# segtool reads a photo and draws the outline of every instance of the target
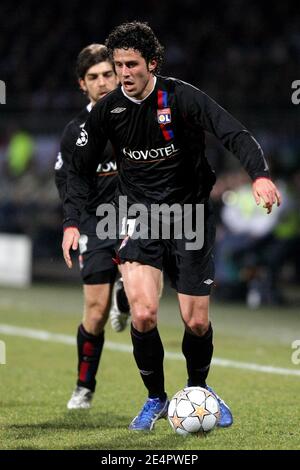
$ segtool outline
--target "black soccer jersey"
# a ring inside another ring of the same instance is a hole
[[[117,180],[117,166],[114,152],[111,143],[108,142],[103,153],[102,157],[98,161],[93,176],[94,182],[90,189],[85,209],[89,214],[95,214],[96,209],[100,203],[112,201],[116,190]],[[73,120],[68,123],[64,130],[61,141],[60,150],[58,154],[55,166],[55,181],[61,200],[64,202],[67,190],[67,178],[70,165],[76,142],[79,143],[84,141],[84,134],[80,135],[88,117],[91,104],[82,110]]]
[[[151,94],[139,103],[135,102],[126,96],[120,87],[109,94],[95,105],[86,123],[82,142],[77,143],[70,169],[68,189],[65,208],[66,212],[65,226],[74,225],[85,205],[92,177],[97,166],[99,157],[108,139],[112,142],[116,155],[119,171],[117,195],[127,195],[129,204],[138,202],[147,205],[154,203],[199,203],[207,200],[215,180],[215,176],[205,156],[205,131],[212,133],[238,158],[252,179],[262,176],[269,177],[268,168],[260,146],[248,131],[234,118],[207,95],[192,85],[173,78],[157,77],[156,85]]]

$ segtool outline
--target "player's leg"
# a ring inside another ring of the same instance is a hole
[[[77,385],[68,404],[68,409],[89,408],[91,403],[96,384],[96,376],[101,356],[104,343],[104,327],[107,321],[111,300],[111,296],[112,284],[106,283],[104,284],[84,285],[84,311],[82,323],[78,326],[77,337],[78,369]]]
[[[162,272],[161,275],[160,281],[159,292],[159,299],[161,299],[163,293],[164,287],[164,276]]]
[[[178,297],[181,315],[185,326],[185,330],[182,343],[182,350],[187,362],[188,380],[188,386],[206,386],[206,379],[208,374],[213,353],[213,334],[212,327],[209,321],[209,295],[203,296],[195,296],[178,293]]]
[[[227,427],[233,424],[233,418],[230,409],[226,403],[216,394],[212,388],[207,385],[206,381],[209,371],[213,353],[213,332],[211,324],[209,320],[209,295],[203,296],[197,296],[187,295],[179,293],[178,296],[181,314],[185,326],[185,330],[182,343],[182,350],[186,360],[188,376],[188,386],[200,386],[206,388],[214,394],[219,402],[220,410],[220,414],[219,427]]]
[[[212,254],[212,250],[214,238],[214,222],[209,211],[205,215],[205,220],[201,221],[205,228],[204,245],[199,249],[189,249],[188,240],[185,238],[173,240],[168,247],[168,255],[166,259],[165,266],[170,278],[172,286],[177,290],[180,310],[185,327],[182,345],[182,350],[187,362],[188,380],[188,385],[192,386],[194,385],[205,386],[208,373],[213,352],[212,335],[212,329],[209,319],[209,303],[211,287],[213,283],[214,275],[214,266]]]
[[[125,262],[122,266],[122,274],[125,288],[131,311],[132,319],[131,333],[134,350],[134,356],[142,378],[149,393],[149,397],[164,396],[164,389],[162,368],[163,354],[163,347],[157,329],[158,296],[160,287],[161,271],[151,266],[145,265],[135,262]]]
[[[131,313],[129,304],[125,290],[124,285],[123,278],[119,277],[116,281],[113,288],[112,297],[112,304],[109,315],[112,329],[117,332],[123,332],[127,326]],[[159,299],[162,295],[164,282],[163,281],[163,275],[161,272],[161,280],[159,294]]]
[[[177,289],[180,309],[185,328],[182,344],[182,350],[186,360],[188,376],[188,385],[193,386],[200,386],[208,388],[206,381],[208,375],[213,354],[213,333],[212,326],[209,320],[209,304],[211,288],[213,284],[214,276],[214,265],[212,252],[215,234],[215,226],[213,214],[209,205],[205,205],[205,209],[204,220],[201,222],[204,227],[204,241],[203,246],[199,249],[193,250],[187,249],[186,239],[173,241],[173,250],[176,250],[176,268],[173,273],[169,273],[173,286]],[[222,414],[218,425],[225,427],[232,424],[232,417],[229,407],[217,396]]]
[[[78,326],[77,339],[78,362],[77,371],[77,385],[67,406],[69,409],[78,408],[89,408],[96,385],[96,375],[99,364],[104,343],[104,329],[108,316],[111,300],[111,293],[113,284],[117,273],[117,269],[112,260],[114,243],[100,241],[95,235],[81,235],[79,246],[80,248],[80,261],[81,275],[84,286],[84,311],[82,323]]]
[[[156,420],[166,415],[168,403],[164,385],[164,377],[163,366],[164,350],[157,327],[157,316],[159,300],[159,295],[161,288],[161,271],[154,267],[134,262],[125,262],[122,266],[122,275],[128,300],[129,301],[132,318],[131,334],[133,346],[134,357],[142,379],[148,392],[148,398],[141,411],[134,419],[128,428],[135,430],[151,430],[155,424]]]
[[[83,315],[82,324],[84,328],[87,333],[95,336],[99,336],[103,332],[108,316],[111,300],[111,296],[112,284],[108,283],[102,284],[84,284],[83,288],[84,292],[84,311]]]

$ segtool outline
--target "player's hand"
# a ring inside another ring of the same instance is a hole
[[[278,207],[281,203],[281,196],[278,190],[275,185],[270,179],[262,177],[263,178],[258,178],[253,182],[252,189],[255,200],[257,205],[259,205],[262,199],[264,206],[267,210],[267,214],[271,213],[273,204],[277,204]]]
[[[77,250],[78,246],[78,242],[80,237],[80,233],[77,228],[73,227],[68,227],[64,232],[63,241],[62,243],[63,255],[68,268],[72,269],[72,262],[70,254],[70,249]]]

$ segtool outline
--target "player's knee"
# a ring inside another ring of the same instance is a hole
[[[152,329],[156,326],[157,320],[157,307],[155,304],[151,304],[143,305],[133,304],[131,310],[133,322],[134,326],[136,327],[138,331],[148,331]]]
[[[209,327],[209,312],[207,299],[203,299],[199,298],[198,301],[185,306],[185,310],[182,311],[183,315],[183,319],[186,326],[188,330],[190,330],[194,334],[198,336],[203,336],[207,331]]]
[[[85,303],[85,316],[90,322],[95,323],[102,321],[103,317],[105,317],[107,310],[107,305],[103,302],[102,301],[97,299],[98,300],[86,300]]]
[[[194,334],[198,336],[203,336],[208,330],[209,326],[209,322],[208,318],[191,318],[186,324],[189,330]]]
[[[198,336],[203,336],[208,330],[209,324],[205,322],[194,322],[190,325],[188,325],[188,326],[192,332],[193,333]]]
[[[89,333],[93,335],[99,335],[103,330],[105,326],[107,320],[108,314],[107,310],[103,304],[98,302],[94,302],[96,303],[91,303],[85,304],[85,307],[83,319],[83,323],[85,330]]]

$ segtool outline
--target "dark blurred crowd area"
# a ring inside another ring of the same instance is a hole
[[[285,286],[297,286],[300,282],[300,147],[299,126],[300,107],[291,102],[291,83],[300,78],[300,9],[297,2],[219,1],[214,3],[190,0],[180,1],[103,1],[42,2],[31,0],[22,2],[2,0],[0,4],[1,29],[0,44],[0,79],[6,82],[6,105],[0,105],[0,232],[28,234],[33,242],[34,278],[58,278],[61,264],[62,211],[54,183],[54,165],[59,148],[59,141],[63,127],[86,103],[77,86],[74,71],[77,54],[87,44],[104,41],[111,28],[123,21],[137,19],[149,22],[166,49],[163,74],[183,79],[201,88],[246,125],[260,142],[270,163],[272,174],[283,194],[283,204],[268,217],[255,205],[248,178],[233,157],[210,135],[207,139],[207,157],[219,177],[212,194],[217,216],[216,269],[216,297],[225,300],[246,300],[251,308],[263,304],[286,304]]]
[[[290,91],[284,87],[288,80],[294,80],[299,70],[300,54],[300,10],[298,1],[273,2],[237,0],[209,2],[190,0],[151,0],[119,1],[107,0],[82,2],[78,0],[42,2],[35,0],[21,2],[2,0],[0,4],[1,32],[0,53],[0,67],[2,78],[7,82],[11,105],[17,108],[40,109],[76,108],[81,103],[75,90],[73,67],[76,56],[81,48],[91,42],[103,42],[112,27],[126,20],[139,19],[148,20],[166,49],[166,61],[163,73],[186,79],[205,90],[226,107],[237,108],[261,106],[287,107]]]

